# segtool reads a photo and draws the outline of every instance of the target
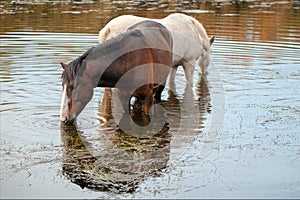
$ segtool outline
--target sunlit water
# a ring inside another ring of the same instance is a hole
[[[104,4],[87,2],[78,4],[23,5],[17,9],[11,4],[0,14],[5,23],[1,28],[1,62],[0,69],[1,91],[1,107],[0,112],[1,122],[1,197],[136,197],[182,197],[299,197],[300,139],[300,81],[299,12],[298,4],[283,2],[275,4],[267,3],[241,4],[239,8],[232,9],[227,5],[173,4],[146,4],[130,3],[125,6],[116,2]],[[174,88],[168,86],[163,93],[161,106],[165,109],[167,122],[161,132],[153,137],[138,139],[120,132],[113,119],[105,124],[100,120],[103,115],[104,90],[97,87],[93,98],[77,121],[77,130],[60,126],[59,111],[62,86],[60,77],[62,70],[59,62],[69,62],[98,42],[97,31],[112,17],[125,13],[142,14],[149,17],[158,17],[168,15],[163,10],[170,12],[177,10],[190,14],[200,20],[207,28],[209,35],[217,35],[213,47],[213,60],[206,83],[201,80],[196,72],[193,90],[185,87],[184,76],[182,69],[178,71]],[[61,25],[56,17],[54,13],[61,17]],[[120,8],[118,13],[113,13],[113,9]],[[16,19],[15,23],[9,22],[12,18]],[[28,20],[22,21],[22,17]]]

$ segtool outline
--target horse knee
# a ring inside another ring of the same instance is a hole
[[[168,79],[169,83],[171,82],[174,82],[176,76],[177,68],[176,66],[176,68],[172,68],[169,74],[169,81]]]
[[[142,108],[145,114],[149,115],[150,104],[146,101],[144,101],[142,105],[143,105]]]

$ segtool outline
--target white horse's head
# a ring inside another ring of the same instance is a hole
[[[212,36],[209,40],[209,42],[202,42],[203,50],[200,56],[197,61],[198,66],[199,65],[201,72],[201,74],[205,75],[207,73],[207,69],[210,63],[211,59],[211,45],[213,44],[214,40],[214,36]]]

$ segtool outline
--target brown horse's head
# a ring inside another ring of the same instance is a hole
[[[83,64],[83,62],[88,55],[92,49],[90,49],[81,56],[76,59],[68,64],[61,63],[62,69],[63,67],[62,80],[63,92],[62,96],[60,114],[60,120],[66,124],[72,124],[74,120],[79,114],[83,109],[89,100],[90,100],[93,93],[93,87],[90,87],[89,84],[85,84],[85,82],[82,77],[83,72],[84,72],[86,67],[86,63]],[[79,78],[82,81],[78,81]]]
[[[60,116],[60,120],[65,123],[71,123],[70,119],[73,114],[72,109],[72,94],[74,86],[75,79],[76,73],[75,68],[78,68],[73,65],[75,65],[75,61],[72,61],[72,62],[67,65],[68,64],[61,63],[62,69],[63,67],[62,80],[63,92],[62,96],[61,105]]]

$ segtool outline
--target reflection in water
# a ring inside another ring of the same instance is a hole
[[[166,121],[163,127],[157,134],[150,136],[135,137],[122,131],[116,124],[113,112],[118,112],[118,101],[117,96],[113,96],[114,90],[105,89],[102,101],[99,104],[99,114],[98,118],[101,122],[98,129],[98,135],[96,139],[92,140],[85,137],[83,131],[77,130],[75,126],[61,126],[61,134],[63,146],[63,174],[74,183],[79,184],[82,188],[86,187],[94,190],[109,191],[117,193],[124,192],[128,193],[133,192],[146,177],[151,176],[159,176],[167,166],[171,149],[177,149],[180,147],[189,146],[202,131],[198,128],[203,126],[204,114],[208,111],[209,97],[209,90],[202,77],[196,86],[197,95],[201,99],[194,100],[193,90],[190,86],[186,86],[183,99],[179,99],[173,91],[169,90],[167,100],[160,103],[165,109],[166,113]],[[149,124],[149,119],[140,113],[140,108],[137,101],[132,105],[132,120],[142,126]],[[198,124],[191,123],[192,120]],[[118,114],[123,115],[120,111]],[[190,123],[186,123],[188,119]]]
[[[211,101],[210,94],[208,86],[208,81],[206,76],[201,76],[198,80],[196,84],[195,91],[195,99],[199,101],[199,105],[200,113],[203,115],[205,115],[205,113],[210,113],[211,110],[210,99]]]
[[[97,156],[93,156],[88,149],[87,144],[83,141],[84,139],[78,130],[74,127],[62,127],[61,132],[64,150],[63,153],[63,174],[74,183],[78,184],[83,188],[85,187],[96,190],[107,191],[111,191],[116,193],[125,192],[131,192],[135,190],[140,182],[146,177],[150,175],[159,175],[160,171],[165,168],[168,160],[169,150],[169,137],[166,127],[158,134],[154,137],[145,139],[138,139],[119,131],[108,137],[109,141],[101,141],[107,143],[106,148],[97,153]]]
[[[34,31],[91,33],[95,34],[108,22],[113,18],[123,14],[132,14],[144,17],[153,18],[161,18],[175,12],[187,13],[203,23],[207,31],[208,35],[216,35],[216,38],[225,37],[232,40],[253,41],[272,41],[276,40],[300,42],[300,27],[298,26],[299,16],[299,1],[286,1],[282,0],[264,1],[253,0],[249,1],[234,0],[232,1],[221,1],[217,0],[207,1],[169,1],[165,0],[155,1],[87,1],[83,0],[69,1],[38,0],[18,1],[2,0],[0,3],[0,14],[3,20],[1,22],[0,33],[11,31]]]
[[[208,87],[208,83],[205,77],[200,75],[199,79],[194,87],[195,89],[195,93],[190,86],[186,86],[184,92],[182,99],[177,99],[174,94],[178,95],[173,84],[170,85],[170,89],[175,93],[170,95],[170,90],[169,93],[168,101],[173,103],[167,103],[166,106],[168,121],[170,125],[170,130],[173,134],[171,145],[173,150],[177,150],[181,151],[181,148],[188,146],[193,143],[202,132],[206,118],[206,114],[210,112],[210,95]]]
[[[92,189],[104,191],[111,191],[116,193],[125,192],[130,192],[134,191],[143,179],[150,175],[159,175],[161,170],[165,168],[169,157],[170,145],[170,135],[166,124],[161,131],[154,136],[147,138],[137,138],[123,132],[119,129],[113,132],[109,129],[99,130],[99,134],[104,134],[106,139],[100,141],[104,147],[102,149],[90,151],[90,149],[92,144],[88,144],[80,131],[76,130],[75,126],[71,127],[61,127],[61,132],[64,150],[63,153],[63,174],[73,182],[79,185],[83,188],[86,187]]]

